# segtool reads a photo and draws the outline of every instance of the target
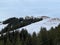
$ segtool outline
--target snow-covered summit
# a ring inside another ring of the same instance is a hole
[[[28,32],[32,34],[34,32],[38,33],[40,31],[41,27],[43,27],[47,29],[48,31],[51,27],[55,27],[54,28],[60,24],[60,19],[58,18],[47,18],[43,17],[46,18],[41,21],[37,22],[36,22],[27,26],[25,26],[21,28],[19,28],[19,30],[23,29],[27,29]]]
[[[29,25],[25,26],[21,28],[19,28],[19,32],[21,29],[27,29],[27,31],[31,34],[34,32],[38,33],[40,31],[41,27],[45,27],[48,31],[51,27],[55,27],[54,28],[60,24],[60,19],[58,18],[51,18],[47,16],[41,16],[36,18],[43,18],[43,20],[41,21],[36,22]],[[4,24],[0,25],[0,30],[1,30],[9,24],[3,25]],[[0,24],[1,24],[1,23],[0,22]]]

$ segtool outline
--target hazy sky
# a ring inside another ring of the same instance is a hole
[[[52,17],[59,17],[60,19],[60,0],[0,0],[0,20],[3,20],[10,17],[15,17],[13,16],[18,17],[30,15],[33,16],[39,16],[46,15]]]

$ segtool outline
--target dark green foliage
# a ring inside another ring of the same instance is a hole
[[[0,44],[3,45],[60,45],[60,25],[54,29],[53,27],[48,31],[47,32],[46,28],[41,28],[41,30],[37,35],[34,31],[32,35],[28,33],[26,29],[22,29],[20,32],[16,31],[9,32],[4,35],[3,34],[1,31],[2,36],[0,38]]]
[[[42,18],[38,18],[28,17],[30,18],[26,17],[25,19],[21,17],[20,18],[12,17],[14,18],[10,18],[4,21],[3,20],[3,24],[9,24],[3,29],[3,33],[6,33],[4,32],[15,30],[19,28],[23,27],[32,23],[37,22],[43,20]]]
[[[28,35],[28,34],[27,30],[22,29],[22,31],[20,33],[20,40],[26,41],[25,40],[27,39]]]
[[[26,45],[32,45],[32,38],[30,34],[28,34],[28,36],[26,40]]]
[[[39,40],[41,43],[39,44],[44,45],[48,45],[48,39],[49,41],[48,37],[48,33],[46,29],[47,28],[41,28],[41,30],[38,35]]]
[[[8,24],[14,22],[18,20],[18,18],[12,17],[14,18],[10,18],[4,21],[3,20],[3,24]]]
[[[37,45],[37,36],[35,32],[33,32],[32,37],[32,45]]]
[[[20,32],[15,29],[17,29],[25,26],[35,22],[43,20],[41,18],[39,19],[40,18],[35,18],[27,16],[26,15],[25,19],[21,17],[22,18],[17,19],[19,18],[12,17],[14,18],[10,18],[7,20],[3,21],[3,24],[9,24],[3,29],[2,30],[0,33],[1,34],[0,39],[0,45],[60,45],[60,25],[58,25],[58,27],[53,28],[53,27],[48,31],[47,32],[46,28],[41,28],[40,32],[39,32],[37,35],[34,31],[32,35],[28,33],[26,29],[22,29]],[[36,26],[36,28],[37,28],[37,27]],[[11,33],[11,31],[12,31],[12,32]],[[5,34],[4,35],[4,33],[5,33]]]

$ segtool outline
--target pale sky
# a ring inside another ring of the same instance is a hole
[[[15,17],[28,16],[44,16],[42,15],[46,16],[55,17],[59,17],[60,19],[60,0],[0,0],[0,21],[6,19],[10,17]]]

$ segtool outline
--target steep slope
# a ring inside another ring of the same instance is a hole
[[[54,28],[60,24],[60,19],[58,18],[45,18],[44,20],[37,22],[27,26],[25,26],[21,28],[19,28],[19,30],[23,29],[27,29],[28,32],[32,34],[34,32],[38,33],[40,31],[41,27],[45,27],[48,31],[51,27],[55,27]]]

